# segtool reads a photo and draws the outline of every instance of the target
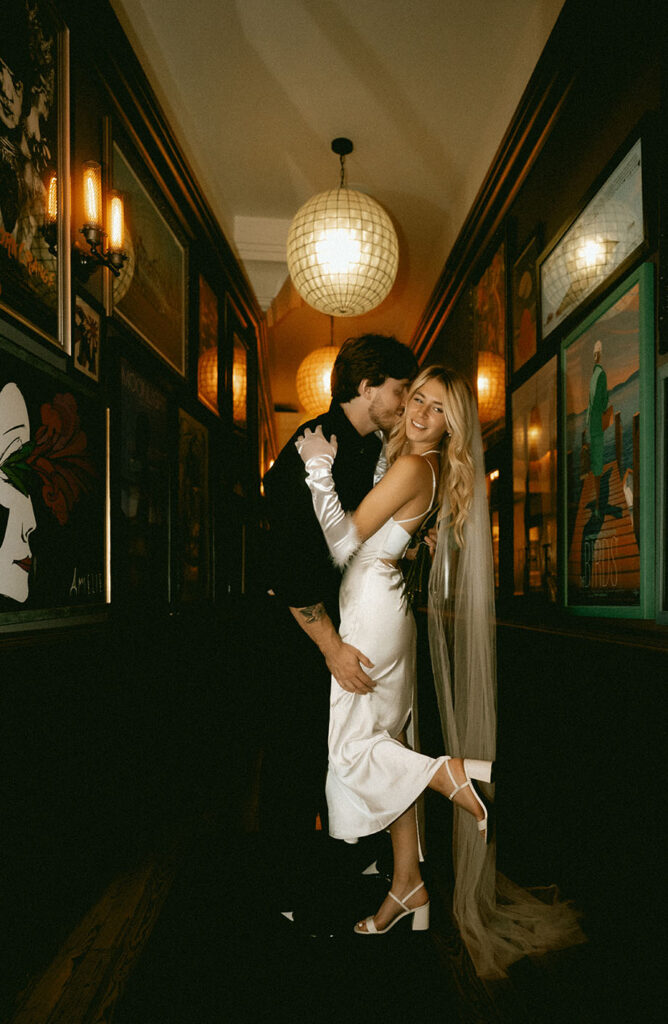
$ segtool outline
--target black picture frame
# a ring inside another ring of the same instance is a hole
[[[175,538],[175,600],[182,604],[206,601],[210,597],[212,578],[211,537],[211,503],[209,479],[209,433],[207,427],[183,409],[178,409],[178,473],[177,526]]]
[[[112,599],[129,608],[144,606],[163,611],[169,604],[171,591],[170,553],[171,507],[171,465],[173,454],[169,401],[166,390],[147,376],[134,361],[122,356],[118,363],[120,399],[115,427],[116,500],[114,512],[112,545],[114,590]]]
[[[104,311],[102,305],[81,289],[77,289],[74,300],[72,336],[72,363],[77,371],[99,384],[101,376],[101,363],[103,356],[105,325]]]
[[[69,186],[70,164],[69,31],[50,0],[3,0],[0,10],[0,54],[3,66],[3,90],[12,90],[7,103],[7,114],[0,123],[0,310],[35,337],[49,342],[70,354],[71,322],[70,212]],[[50,181],[55,177],[56,219],[48,219]]]
[[[511,366],[513,375],[526,364],[538,353],[540,307],[538,291],[538,272],[537,267],[540,250],[539,236],[535,233],[528,241],[512,266],[510,286],[510,312],[512,351]]]
[[[186,245],[167,210],[167,205],[152,179],[148,168],[134,148],[119,131],[114,134],[113,125],[108,143],[112,186],[124,196],[125,234],[123,247],[128,256],[118,276],[111,281],[111,312],[114,317],[125,324],[182,377],[186,376],[188,319],[188,253]]]
[[[11,531],[15,541],[3,546],[6,555],[11,546],[11,564],[0,559],[0,629],[26,628],[50,623],[79,622],[82,618],[105,615],[108,598],[108,417],[106,407],[83,378],[62,371],[28,351],[0,338],[0,422],[10,416],[9,430],[0,428],[0,505],[8,514],[5,536]]]

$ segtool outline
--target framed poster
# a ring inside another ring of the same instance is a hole
[[[646,263],[626,279],[562,344],[564,459],[566,605],[573,611],[588,614],[651,617],[654,606],[654,511],[653,266]]]
[[[183,410],[179,409],[178,535],[176,557],[176,569],[179,597],[182,602],[208,599],[210,592],[210,523],[208,431],[205,427]]]
[[[114,560],[114,583],[123,600],[135,605],[141,601],[164,607],[169,602],[169,544],[170,498],[168,409],[167,397],[157,386],[141,374],[125,359],[120,360],[120,443],[119,464],[120,486],[120,510]]]
[[[512,394],[513,450],[513,505],[514,595],[540,593],[551,602],[556,602],[558,573],[557,550],[557,359],[556,355]]]
[[[217,296],[204,277],[199,274],[199,313],[198,322],[199,328],[198,351],[198,399],[214,413],[219,414],[218,393],[219,312]]]
[[[515,373],[537,352],[537,274],[538,240],[534,235],[513,265],[511,280],[511,313],[513,350],[512,355],[512,368]]]
[[[604,182],[570,227],[540,263],[541,329],[544,338],[568,318],[586,298],[607,281],[643,244],[645,239],[642,180],[642,139],[638,139]]]
[[[69,171],[69,35],[49,0],[2,0],[0,14],[0,308],[37,335],[58,345],[66,352],[70,352],[70,246]]]
[[[78,293],[75,298],[74,311],[74,321],[72,339],[72,349],[73,363],[76,369],[98,383],[100,381],[101,335],[103,323],[101,307],[90,300],[86,300]]]
[[[504,425],[505,414],[506,362],[506,270],[505,243],[501,242],[473,289],[473,346],[477,356],[477,385],[479,414],[485,440]]]
[[[0,339],[0,626],[76,617],[102,608],[106,602],[107,444],[106,409],[75,381]]]
[[[186,345],[186,251],[140,178],[116,142],[112,142],[112,184],[124,197],[125,223],[124,251],[129,255],[118,277],[114,277],[112,284],[112,302],[114,314],[124,321],[179,374],[185,375]]]
[[[658,469],[657,477],[657,620],[664,624],[668,624],[668,439],[668,363],[664,363],[657,372],[657,425],[658,429],[657,448]]]

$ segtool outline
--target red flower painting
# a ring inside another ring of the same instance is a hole
[[[62,526],[67,522],[71,510],[81,494],[90,491],[95,475],[95,469],[88,454],[86,434],[82,431],[76,400],[72,394],[55,394],[52,403],[44,403],[41,407],[42,424],[35,433],[33,450],[25,460],[42,480],[42,498]]]

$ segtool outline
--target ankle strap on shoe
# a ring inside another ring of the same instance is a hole
[[[422,880],[416,887],[403,898],[403,900],[398,898],[393,892],[389,891],[389,896],[398,904],[405,910],[411,909],[406,906],[406,901],[408,900],[420,889],[424,887],[424,883]]]

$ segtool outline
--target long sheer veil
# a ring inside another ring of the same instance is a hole
[[[436,548],[430,574],[428,609],[430,651],[446,750],[452,756],[494,760],[496,748],[496,656],[493,560],[485,481],[483,449],[475,399],[471,395],[472,449],[475,473],[472,509],[464,525],[462,546],[458,548],[449,525],[449,508],[442,507]],[[452,911],[478,975],[490,978],[506,976],[506,968],[520,957],[569,946],[585,940],[573,907],[555,897],[548,904],[496,871],[496,844],[494,838],[486,847],[481,840],[473,816],[455,807],[453,833],[453,857],[455,880]],[[485,796],[493,803],[494,785],[479,784]]]

